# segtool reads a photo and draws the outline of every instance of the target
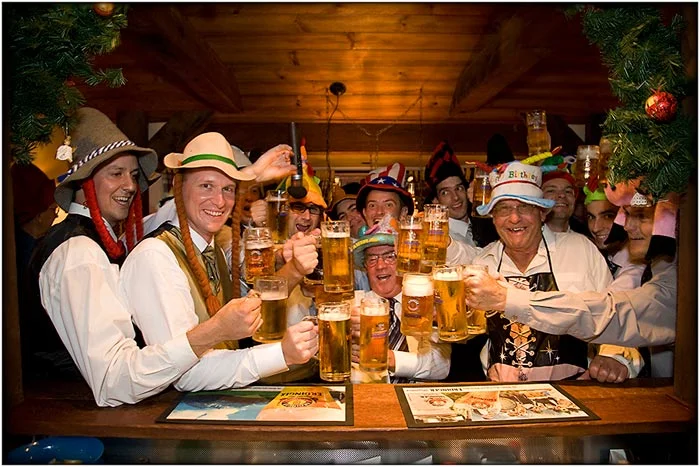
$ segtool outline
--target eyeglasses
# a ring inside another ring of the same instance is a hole
[[[379,257],[383,260],[386,265],[392,265],[396,263],[397,259],[397,255],[395,251],[390,251],[385,253],[377,255],[378,254],[370,254],[366,255],[365,260],[365,265],[370,267],[374,267],[378,263]]]
[[[533,205],[522,203],[524,204],[512,205],[500,205],[495,207],[492,212],[493,217],[503,218],[511,216],[513,212],[517,212],[519,216],[529,216],[534,214],[538,209],[538,207]]]
[[[307,206],[306,204],[302,203],[291,203],[289,206],[291,211],[297,214],[302,214],[308,210],[311,215],[317,216],[321,214],[322,208],[318,206],[312,204]]]

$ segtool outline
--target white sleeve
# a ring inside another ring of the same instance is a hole
[[[451,348],[451,344],[443,342],[436,342],[437,338],[437,330],[434,330],[432,338],[417,339],[409,336],[406,337],[410,352],[394,351],[395,367],[393,375],[414,379],[435,380],[442,380],[448,376],[450,368]]]
[[[192,351],[186,337],[181,334],[159,344],[139,349],[134,339],[135,334],[130,315],[122,298],[118,293],[118,267],[110,263],[102,249],[92,240],[82,235],[69,239],[56,248],[41,269],[39,279],[41,301],[65,346],[92,390],[96,403],[100,406],[115,406],[125,403],[135,403],[162,391],[196,363],[197,357]]]
[[[478,247],[472,246],[455,239],[450,235],[450,242],[447,248],[446,259],[446,265],[457,265],[472,264],[474,258],[480,254],[482,249]]]
[[[187,279],[172,252],[163,241],[156,239],[145,239],[127,258],[121,272],[121,287],[135,321],[142,333],[147,344],[156,344],[168,341],[174,336],[184,334],[199,324]],[[287,370],[280,343],[243,350],[208,351],[174,386],[180,391],[210,390],[249,385],[263,377]]]

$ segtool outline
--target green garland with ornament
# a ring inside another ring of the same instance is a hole
[[[675,15],[668,26],[663,23],[661,11],[657,8],[638,5],[607,7],[578,6],[576,10],[582,13],[583,29],[590,42],[600,48],[603,62],[610,70],[609,80],[613,94],[621,100],[622,107],[609,111],[602,127],[604,137],[611,142],[612,154],[608,162],[608,182],[613,184],[641,178],[639,191],[657,200],[672,192],[683,193],[694,170],[695,122],[692,118],[679,112],[678,104],[690,90],[680,49],[684,21],[680,15]]]
[[[84,96],[74,85],[80,81],[92,86],[104,83],[111,87],[117,87],[126,83],[120,69],[94,69],[94,56],[110,53],[120,42],[120,30],[127,26],[126,5],[108,3],[84,4],[51,4],[9,3],[3,9],[7,34],[9,75],[10,99],[9,111],[10,137],[12,159],[18,163],[31,163],[33,151],[37,145],[49,143],[53,130],[57,126],[68,132],[73,124],[71,117],[76,109],[85,103]]]

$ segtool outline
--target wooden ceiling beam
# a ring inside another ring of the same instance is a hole
[[[176,79],[180,86],[209,107],[221,112],[237,113],[242,111],[241,98],[234,75],[176,8],[162,4],[134,4],[129,10],[129,25],[122,37],[125,43],[130,42],[138,47],[140,57],[145,60],[154,62],[161,67],[161,74]]]
[[[562,12],[553,12],[550,6],[545,13],[541,6],[527,5],[498,10],[498,18],[494,21],[499,24],[497,34],[490,36],[484,36],[484,45],[482,51],[464,67],[457,81],[450,108],[450,115],[466,111],[474,111],[479,109],[548,56],[557,48],[561,38],[556,39],[554,32],[563,31],[566,21]]]
[[[154,149],[158,155],[158,172],[162,172],[165,168],[163,161],[165,155],[171,152],[178,152],[183,150],[186,143],[196,135],[200,133],[207,124],[213,112],[209,111],[200,111],[198,112],[180,112],[173,115],[160,130],[153,135],[148,143],[148,147]]]

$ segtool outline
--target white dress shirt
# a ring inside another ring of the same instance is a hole
[[[156,344],[169,341],[174,336],[184,334],[198,324],[187,277],[180,267],[174,254],[164,242],[155,238],[150,238],[142,241],[127,257],[120,275],[120,288],[147,344]],[[245,386],[265,377],[287,370],[280,342],[238,350],[228,350],[218,349],[209,351],[175,383],[175,388],[181,391],[213,390]],[[208,244],[200,235],[190,228],[193,244],[198,251],[203,251]],[[179,226],[177,220],[172,220],[173,225]]]
[[[167,340],[139,349],[134,339],[135,333],[131,316],[123,298],[118,291],[119,270],[117,265],[110,263],[106,254],[97,243],[85,236],[77,236],[68,239],[55,249],[42,267],[39,276],[41,301],[66,348],[89,385],[98,406],[115,406],[125,403],[135,403],[162,391],[179,378],[198,361],[184,333],[175,333]],[[81,205],[72,202],[68,213],[90,217],[89,210]],[[109,233],[116,238],[109,224],[105,221]]]
[[[449,229],[449,233],[452,238],[467,244],[473,247],[476,247],[476,243],[474,242],[469,219],[466,222],[458,219],[450,218],[448,220]]]

